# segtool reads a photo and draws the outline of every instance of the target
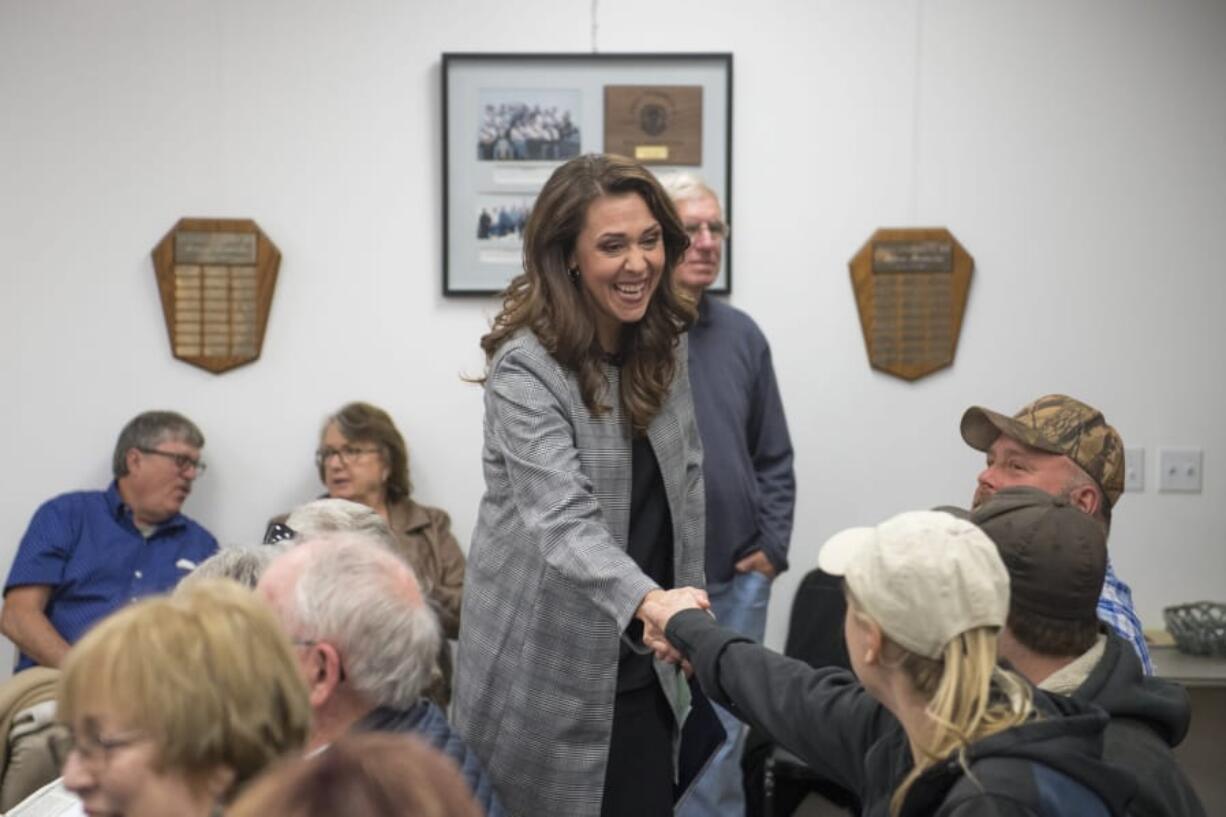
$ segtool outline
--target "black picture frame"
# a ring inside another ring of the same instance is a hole
[[[490,296],[501,292],[522,267],[522,245],[515,240],[532,202],[552,170],[576,154],[604,152],[606,88],[609,86],[701,86],[701,164],[651,163],[652,170],[687,170],[701,177],[721,197],[725,219],[732,223],[732,53],[443,53],[441,56],[443,296]],[[509,110],[522,121],[528,110],[537,122],[543,110],[549,126],[521,132],[520,136],[511,140],[503,127],[507,117],[495,113]],[[732,241],[724,246],[723,268],[709,291],[721,294],[731,293]],[[522,133],[546,134],[549,138],[523,138]]]

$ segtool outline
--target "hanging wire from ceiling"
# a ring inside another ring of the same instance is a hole
[[[919,187],[921,181],[920,164],[920,147],[923,80],[922,71],[923,65],[925,12],[925,0],[916,0],[915,37],[913,60],[912,116],[911,129],[911,163],[910,216],[912,225],[917,223],[920,192]]]
[[[598,53],[598,14],[599,0],[591,0],[591,24],[590,28],[591,42],[591,51],[593,54]]]

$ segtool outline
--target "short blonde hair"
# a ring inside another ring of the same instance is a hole
[[[171,596],[154,597],[128,606],[98,623],[68,654],[58,688],[58,717],[68,725],[95,712],[105,712],[132,729],[147,733],[157,744],[160,768],[182,772],[197,782],[219,766],[234,772],[234,791],[277,758],[304,746],[310,727],[310,703],[291,648],[269,609],[249,590],[230,580],[201,580]]]

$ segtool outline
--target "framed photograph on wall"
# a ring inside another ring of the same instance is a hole
[[[731,223],[732,54],[546,54],[444,53],[442,57],[443,215],[443,293],[448,296],[498,294],[522,268],[522,233],[535,197],[554,170],[564,162],[585,153],[617,153],[635,158],[661,175],[679,171],[693,172],[718,194],[724,203],[725,219]],[[731,290],[732,247],[724,247],[723,268],[711,291],[725,294]]]

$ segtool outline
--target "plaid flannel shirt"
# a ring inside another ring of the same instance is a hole
[[[1153,666],[1143,632],[1142,624],[1134,609],[1129,586],[1117,577],[1108,559],[1104,584],[1097,607],[1098,617],[1123,638],[1131,643],[1136,651],[1147,675],[1153,675]]]

